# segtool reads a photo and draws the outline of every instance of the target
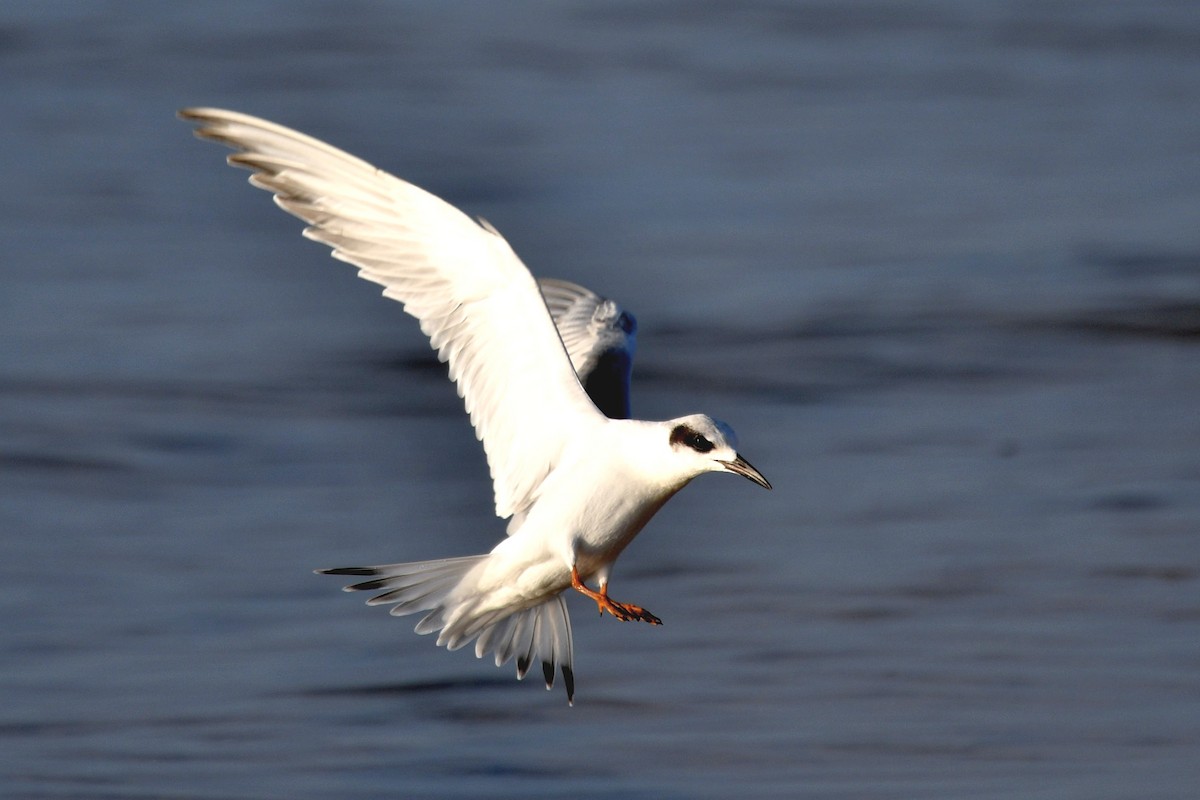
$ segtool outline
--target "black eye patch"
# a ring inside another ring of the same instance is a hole
[[[697,431],[685,425],[678,425],[671,432],[670,439],[671,445],[682,445],[701,453],[707,453],[714,449],[714,444]]]

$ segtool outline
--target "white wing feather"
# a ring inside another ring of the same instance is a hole
[[[561,279],[541,278],[538,283],[558,331],[579,379],[595,405],[610,418],[630,418],[630,383],[632,362],[636,348],[636,319],[614,301],[600,296],[585,287]]]
[[[497,516],[507,517],[529,508],[544,477],[556,464],[573,429],[603,418],[582,389],[534,279],[504,239],[493,228],[480,226],[448,203],[361,160],[320,141],[265,120],[226,110],[197,108],[180,111],[180,117],[199,123],[196,136],[221,142],[239,151],[228,158],[229,164],[254,170],[250,183],[273,193],[278,206],[309,223],[303,235],[332,247],[334,257],[359,267],[359,276],[385,287],[383,294],[398,301],[415,318],[448,368],[487,456],[494,487]]]
[[[621,350],[632,359],[636,347],[636,322],[632,315],[615,302],[577,284],[565,280],[550,278],[538,278],[537,282],[575,370],[583,382],[594,368],[599,357],[608,351]]]

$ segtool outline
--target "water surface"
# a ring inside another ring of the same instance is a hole
[[[1200,14],[1193,3],[982,3],[460,3],[19,4],[0,13],[4,270],[0,270],[0,609],[0,787],[20,798],[795,797],[844,798],[1188,798],[1200,787],[1200,363]],[[634,412],[657,419],[702,410],[729,421],[776,492],[713,476],[697,482],[665,509],[619,562],[612,591],[663,616],[663,628],[617,624],[575,597],[577,706],[460,651],[449,655],[311,568],[479,553],[497,541],[485,464],[454,394],[409,317],[317,247],[172,114],[196,103],[232,107],[297,126],[417,182],[500,227],[535,272],[579,281],[620,299],[642,322]]]

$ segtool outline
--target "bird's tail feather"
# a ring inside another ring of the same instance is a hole
[[[557,668],[561,671],[569,702],[573,702],[574,686],[572,633],[566,603],[559,593],[538,604],[522,609],[485,607],[486,599],[471,591],[475,582],[469,577],[473,570],[480,568],[490,556],[482,555],[420,562],[317,570],[321,574],[357,576],[370,579],[344,586],[345,591],[382,591],[368,600],[367,605],[391,605],[390,614],[400,616],[428,611],[415,627],[416,633],[425,634],[440,631],[436,644],[456,650],[474,639],[477,658],[492,652],[497,667],[515,658],[518,678],[522,680],[535,660],[540,660],[547,688],[552,688]]]

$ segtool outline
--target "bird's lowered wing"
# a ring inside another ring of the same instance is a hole
[[[629,398],[632,361],[636,348],[636,319],[616,303],[574,283],[543,277],[538,283],[562,340],[581,383],[596,406],[609,418],[626,419],[631,415]]]
[[[227,162],[254,171],[250,183],[273,194],[277,205],[308,223],[303,235],[332,247],[334,257],[359,267],[359,276],[385,286],[383,294],[402,303],[406,311],[417,319],[455,382],[486,453],[493,481],[497,516],[507,517],[524,510],[547,473],[555,466],[573,429],[602,418],[581,387],[533,277],[499,233],[476,223],[448,203],[359,159],[311,137],[258,118],[226,110],[195,108],[181,110],[180,117],[198,123],[196,134],[238,150]]]

